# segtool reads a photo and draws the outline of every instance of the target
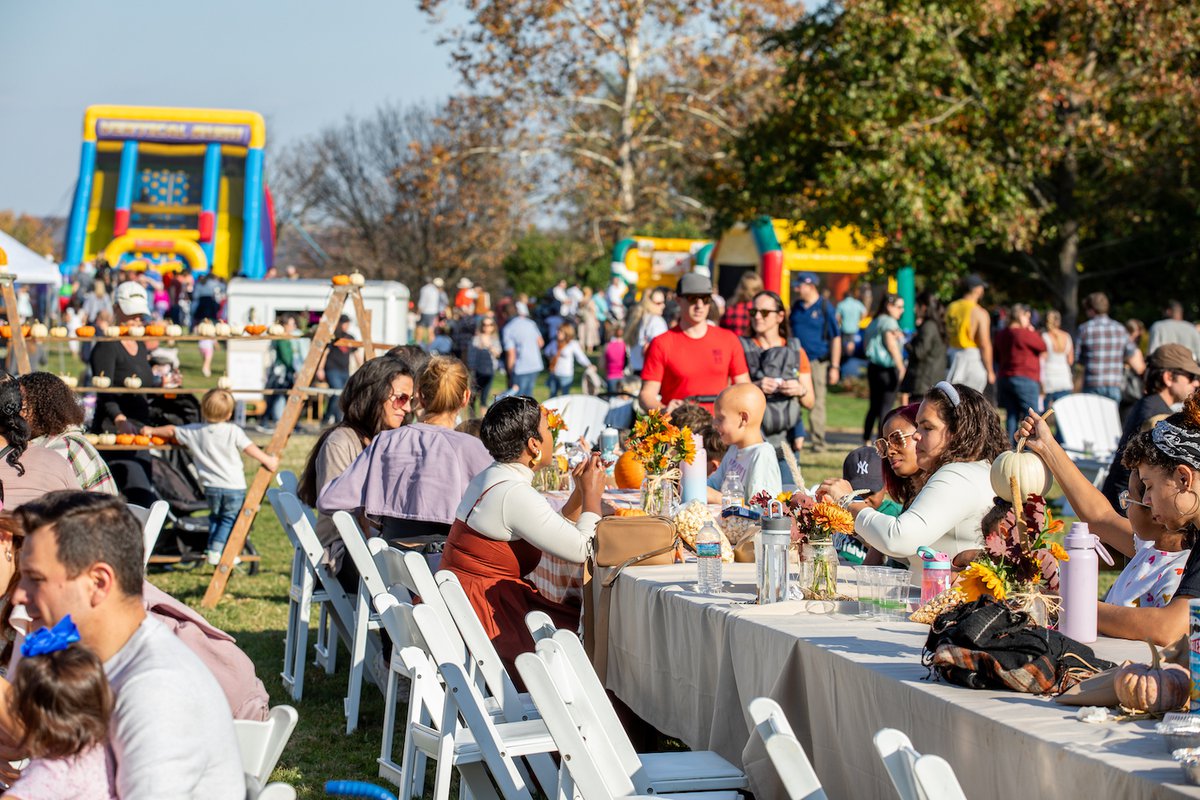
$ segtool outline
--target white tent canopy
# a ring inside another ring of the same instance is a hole
[[[0,247],[7,255],[8,265],[5,269],[14,276],[17,284],[39,284],[59,286],[62,282],[58,264],[31,250],[8,234],[0,230]]]

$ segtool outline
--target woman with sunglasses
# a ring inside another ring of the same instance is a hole
[[[350,377],[338,400],[343,416],[341,422],[323,432],[311,450],[299,479],[297,495],[302,502],[315,508],[322,489],[346,470],[378,434],[401,426],[410,409],[414,387],[413,372],[404,361],[385,355],[368,361]],[[344,552],[339,535],[329,516],[323,515],[318,519],[316,530],[332,569],[336,574],[342,569]],[[346,579],[342,582],[357,591],[357,573]]]
[[[882,418],[892,407],[901,382],[905,375],[905,364],[903,356],[904,335],[898,321],[904,311],[906,301],[897,294],[886,293],[881,298],[874,317],[864,336],[864,353],[868,362],[867,373],[869,392],[869,404],[864,420],[863,445],[870,443],[877,423],[882,437]]]
[[[633,375],[640,375],[644,364],[644,354],[651,341],[668,330],[664,315],[666,303],[666,291],[661,287],[655,287],[644,292],[640,302],[630,314],[625,330],[625,341],[629,350],[629,366]]]
[[[881,459],[885,490],[891,498],[905,508],[911,504],[923,485],[926,475],[917,464],[915,436],[919,403],[912,403],[892,410],[884,418],[881,438],[874,441],[874,447]]]
[[[777,458],[783,460],[782,447],[787,446],[790,432],[801,419],[801,408],[810,409],[815,404],[810,362],[798,339],[791,338],[787,312],[779,295],[769,291],[759,291],[750,301],[749,316],[752,335],[740,338],[751,380],[762,390],[767,399],[767,407],[761,427],[765,439],[775,447]]]
[[[340,510],[362,515],[393,546],[420,550],[430,557],[441,552],[459,501],[469,482],[493,461],[479,438],[457,431],[458,417],[469,407],[471,394],[469,372],[459,359],[448,356],[435,356],[428,364],[417,382],[421,409],[420,421],[381,432],[342,474],[329,483],[319,494],[318,509],[327,515]]]
[[[994,506],[990,475],[990,462],[1007,448],[997,414],[988,400],[980,393],[964,385],[952,385],[943,381],[927,393],[917,413],[917,429],[912,435],[917,466],[929,477],[899,518],[883,514],[861,502],[851,502],[847,507],[855,517],[855,532],[869,545],[889,556],[909,559],[913,581],[920,581],[921,563],[916,550],[923,545],[952,555],[982,546],[981,519]],[[837,501],[852,491],[848,482],[832,478],[821,485],[817,495]]]

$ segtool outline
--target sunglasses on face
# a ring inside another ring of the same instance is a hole
[[[1134,499],[1130,496],[1129,490],[1123,490],[1118,497],[1118,503],[1121,510],[1127,510],[1130,505],[1137,505],[1148,509],[1151,508],[1150,504]]]
[[[411,395],[408,393],[402,393],[398,394],[392,393],[387,400],[394,408],[400,409],[408,405],[411,399]]]
[[[907,445],[908,441],[912,438],[913,434],[900,431],[893,431],[886,437],[875,440],[873,444],[876,451],[881,458],[887,458],[888,454],[891,450],[902,451]]]
[[[711,295],[695,295],[693,296],[687,296],[682,298],[686,305],[693,305],[698,303],[704,305],[710,305],[712,301]]]
[[[772,314],[781,313],[782,309],[761,309],[755,308],[750,311],[751,317],[766,317]]]

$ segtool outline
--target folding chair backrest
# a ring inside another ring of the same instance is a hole
[[[453,573],[443,570],[436,574],[439,592],[489,693],[499,701],[504,711],[505,719],[511,722],[528,718],[518,692],[500,657],[457,578]]]
[[[387,587],[376,565],[373,557],[367,545],[367,540],[353,516],[345,511],[337,511],[331,517],[345,547],[346,552],[359,572],[363,588],[369,598],[379,593],[386,591]]]
[[[414,618],[414,607],[410,604],[401,602],[388,592],[374,597],[375,607],[379,614],[381,623],[393,641],[394,653],[409,672],[413,684],[410,694],[410,702],[421,702],[423,707],[418,714],[423,723],[432,726],[441,724],[444,707],[444,691],[437,679],[437,669]]]
[[[404,560],[404,554],[399,550],[389,546],[385,540],[379,537],[368,539],[368,548],[372,555],[387,591],[401,601],[406,602],[412,602],[413,594],[409,586],[413,583],[408,568]]]
[[[295,800],[297,796],[295,789],[286,783],[276,782],[267,785],[253,797],[249,800]]]
[[[549,615],[542,611],[535,610],[528,613],[525,618],[525,623],[533,638],[535,643],[543,639],[552,637],[557,630],[552,619]]]
[[[895,729],[885,728],[877,732],[873,738],[874,745],[896,790],[900,800],[924,800],[918,788],[914,772],[915,763],[919,755],[913,748],[909,736]]]
[[[917,785],[926,800],[967,800],[952,766],[941,757],[932,754],[919,756],[914,766],[914,772]]]
[[[275,480],[281,491],[298,496],[298,478],[294,472],[290,470],[283,470],[276,473]]]
[[[272,708],[267,719],[263,721],[233,720],[244,773],[256,779],[260,785],[266,785],[298,721],[298,713],[292,706],[280,705]]]
[[[757,731],[782,782],[790,800],[825,800],[826,795],[806,753],[798,740],[778,703],[766,697],[760,697],[750,701],[749,711]]]
[[[341,585],[324,562],[324,550],[299,500],[290,493],[272,490],[268,495],[289,535],[301,550],[327,596],[341,631],[349,631],[354,617],[354,606]]]
[[[556,645],[551,638],[538,643],[536,653],[523,653],[516,658],[516,667],[553,739],[578,794],[585,800],[606,800],[638,794],[632,782],[608,747],[606,737],[597,730],[595,724],[580,720],[573,705],[569,706],[561,690],[560,679],[555,678],[546,659],[548,649]]]
[[[465,647],[456,628],[446,628],[440,617],[429,604],[422,603],[412,607],[412,620],[423,642],[424,649],[436,665],[450,661],[462,664],[466,664]]]
[[[604,427],[610,403],[598,397],[581,394],[559,395],[549,399],[543,405],[548,408],[556,410],[560,415],[566,427],[560,434],[560,441],[577,441],[581,437],[585,437],[590,444],[594,445],[598,442],[600,434]]]
[[[142,526],[144,543],[144,566],[147,565],[168,515],[170,505],[164,500],[156,500],[148,508],[133,504],[126,504]]]
[[[1063,445],[1069,452],[1080,453],[1090,451],[1095,458],[1100,459],[1110,456],[1116,450],[1122,431],[1118,402],[1099,395],[1082,393],[1069,395],[1054,402],[1058,429],[1063,438]]]

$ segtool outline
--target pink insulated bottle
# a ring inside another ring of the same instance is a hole
[[[1095,642],[1097,635],[1098,571],[1098,553],[1111,565],[1113,561],[1096,536],[1091,534],[1086,523],[1075,522],[1063,543],[1070,559],[1060,563],[1060,590],[1062,601],[1062,609],[1059,617],[1058,630],[1065,635],[1081,643]]]

